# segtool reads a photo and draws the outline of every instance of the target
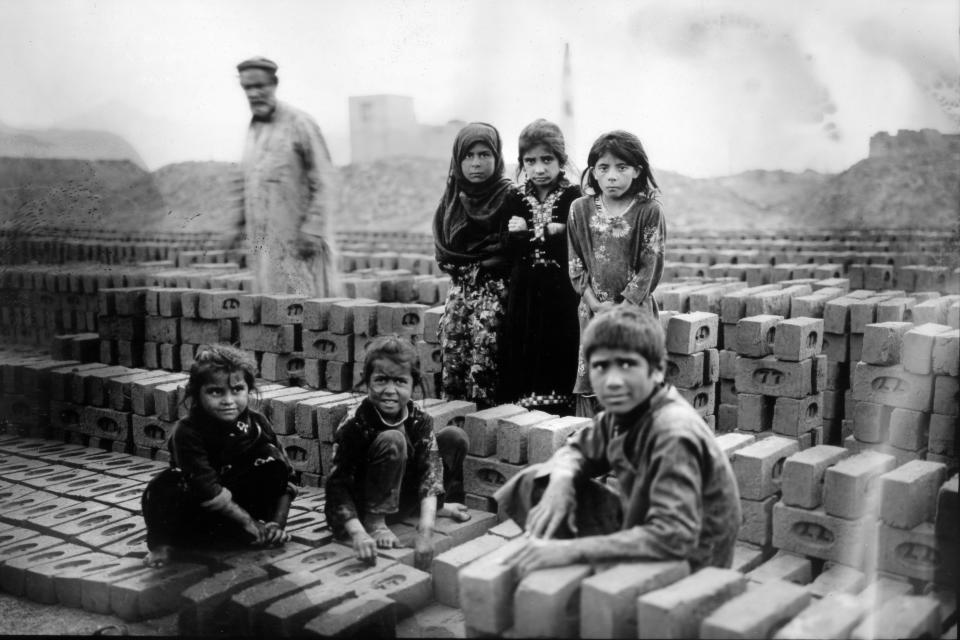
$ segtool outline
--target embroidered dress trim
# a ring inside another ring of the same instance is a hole
[[[559,266],[556,261],[546,257],[545,234],[546,225],[555,220],[554,212],[558,202],[568,184],[562,177],[554,189],[550,192],[542,203],[537,198],[532,182],[527,182],[525,186],[524,197],[531,210],[534,236],[533,237],[533,264],[543,266]]]

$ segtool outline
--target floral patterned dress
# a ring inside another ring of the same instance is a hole
[[[500,256],[466,264],[452,264],[441,261],[438,266],[452,278],[439,328],[442,360],[442,388],[444,398],[472,401],[482,408],[493,406],[503,401],[500,380],[503,367],[503,351],[500,347],[504,326],[509,277],[516,257],[517,245],[505,240],[508,249]],[[502,205],[498,217],[503,222],[498,233],[508,239],[507,222],[514,215],[522,215],[523,205],[519,192],[513,189]]]
[[[582,296],[588,285],[601,302],[630,303],[650,311],[654,316],[658,316],[658,307],[652,295],[662,275],[666,226],[660,203],[655,199],[640,195],[619,215],[608,215],[599,196],[584,196],[573,203],[568,224],[569,260],[569,275],[575,291]],[[578,359],[577,379],[574,389],[575,394],[592,394],[581,343]],[[581,337],[593,314],[585,301],[581,298],[578,310]]]

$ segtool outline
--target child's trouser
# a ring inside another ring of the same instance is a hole
[[[620,530],[623,519],[623,513],[619,495],[607,485],[596,480],[577,476],[574,481],[576,504],[575,522],[577,527],[577,537],[608,534]],[[529,466],[508,480],[494,495],[501,515],[513,519],[521,528],[525,527],[528,513],[541,499],[550,481],[549,464],[542,463]],[[553,536],[557,538],[574,538],[565,521]]]
[[[388,428],[377,435],[367,452],[367,472],[364,483],[364,500],[363,511],[368,514],[390,515],[389,521],[402,519],[419,510],[419,480],[417,470],[406,464],[412,449],[404,431]],[[461,428],[451,425],[440,430],[436,436],[440,456],[443,463],[443,484],[445,496],[438,498],[438,508],[445,502],[464,502],[463,477],[463,464],[468,448],[468,438]]]
[[[238,523],[201,505],[201,501],[189,489],[179,469],[171,468],[163,471],[149,482],[142,497],[142,511],[147,530],[147,547],[152,550],[160,545],[190,547],[229,543],[245,544],[249,537]],[[224,485],[231,492],[233,500],[257,520],[270,520],[274,517],[280,497],[287,491],[287,469],[283,463],[275,460],[263,464],[249,467],[242,473],[233,475]]]

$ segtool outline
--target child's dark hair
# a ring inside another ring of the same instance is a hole
[[[224,373],[241,372],[250,392],[255,392],[255,381],[257,369],[257,364],[254,356],[238,348],[223,344],[199,346],[190,369],[184,400],[190,402],[194,408],[200,406],[199,396],[202,386],[210,381],[215,373]]]
[[[659,187],[653,175],[647,155],[639,138],[633,134],[622,130],[616,130],[601,135],[593,144],[588,155],[587,166],[581,177],[581,184],[585,192],[601,193],[600,186],[594,175],[594,169],[597,162],[604,154],[608,153],[639,169],[639,175],[631,184],[625,195],[633,196],[641,193],[652,199]]]
[[[565,147],[564,137],[559,127],[555,124],[544,119],[540,118],[527,125],[520,133],[518,143],[518,171],[523,169],[523,155],[538,145],[544,145],[557,159],[561,167],[567,164],[568,158]]]
[[[412,343],[395,336],[389,335],[377,337],[367,346],[364,359],[362,383],[369,386],[370,376],[372,375],[374,362],[379,359],[388,359],[396,364],[409,366],[414,387],[422,386],[422,377],[419,366],[419,356]]]
[[[582,340],[585,360],[589,363],[590,356],[595,350],[603,348],[637,352],[655,369],[664,370],[666,357],[665,336],[660,320],[654,317],[649,312],[625,305],[619,305],[594,317],[585,329]]]

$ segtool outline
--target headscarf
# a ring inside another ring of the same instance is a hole
[[[500,134],[492,125],[480,122],[474,122],[467,125],[459,132],[454,143],[445,191],[434,217],[433,228],[438,260],[459,263],[473,262],[501,253],[504,249],[497,233],[501,223],[498,213],[513,183],[504,175],[504,164]],[[470,182],[463,173],[461,164],[469,149],[478,142],[490,148],[495,157],[495,167],[492,176],[482,183],[476,184]]]

